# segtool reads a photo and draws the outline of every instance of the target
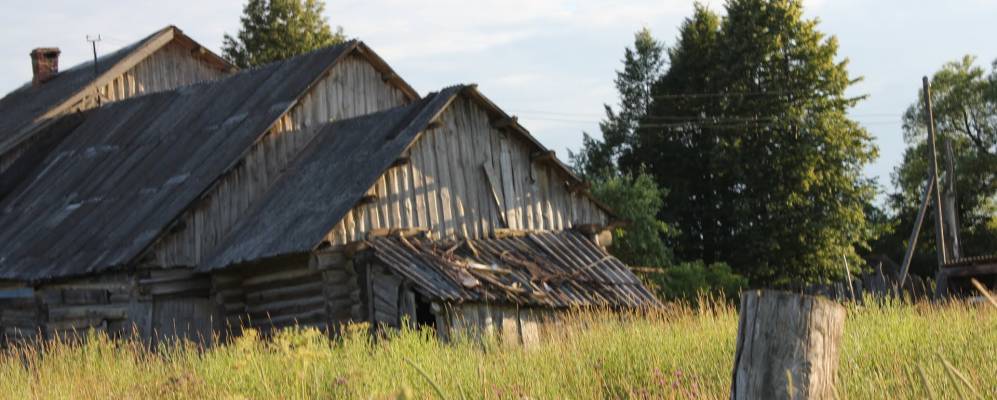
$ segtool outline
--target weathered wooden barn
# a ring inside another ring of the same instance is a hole
[[[474,326],[526,341],[535,333],[540,311],[590,305],[621,308],[653,306],[658,303],[622,263],[605,252],[612,213],[588,194],[585,185],[519,124],[471,86],[450,87],[422,98],[364,43],[352,41],[273,64],[195,84],[174,81],[176,88],[79,108],[84,111],[35,122],[35,140],[21,140],[20,156],[0,177],[0,327],[8,338],[40,332],[47,335],[92,328],[152,338],[175,336],[205,339],[246,326],[264,329],[302,324],[334,330],[340,323],[363,320],[396,327],[404,320],[434,325],[446,336],[455,327]]]

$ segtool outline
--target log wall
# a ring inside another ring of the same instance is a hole
[[[147,270],[134,273],[113,273],[34,286],[10,285],[0,289],[0,328],[7,340],[41,337],[50,339],[57,337],[78,337],[90,330],[100,331],[116,337],[135,335],[152,342],[168,338],[185,338],[206,342],[210,341],[216,312],[209,300],[210,281],[207,276],[194,274],[187,270]]]
[[[360,55],[352,55],[334,66],[328,75],[317,82],[313,88],[287,113],[270,130],[251,150],[241,164],[225,175],[211,191],[182,216],[179,224],[183,229],[168,236],[158,243],[153,251],[159,266],[196,266],[208,252],[215,248],[254,201],[266,191],[313,136],[315,129],[309,129],[325,122],[358,116],[402,105],[409,100],[402,91],[384,81],[381,74]]]
[[[353,208],[325,239],[335,245],[361,240],[374,229],[426,227],[437,238],[478,238],[491,236],[496,229],[507,228],[519,230],[563,230],[579,224],[607,224],[608,215],[580,192],[570,190],[564,173],[552,167],[549,161],[535,160],[535,146],[514,133],[508,133],[493,127],[488,115],[472,101],[459,96],[440,117],[441,126],[427,130],[409,151],[408,162],[392,167],[369,189],[367,198],[372,200]]]
[[[316,252],[308,258],[285,259],[236,271],[216,273],[214,277],[216,300],[220,308],[224,310],[226,324],[232,331],[246,327],[254,328],[265,333],[275,329],[294,326],[311,327],[334,331],[342,324],[363,319],[357,275],[350,261],[338,252]]]

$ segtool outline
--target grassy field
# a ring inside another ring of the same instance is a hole
[[[154,354],[136,343],[115,342],[93,335],[82,345],[63,342],[8,350],[0,358],[0,397],[15,399],[38,398],[219,398],[469,398],[727,398],[737,325],[736,310],[729,306],[708,306],[697,309],[675,306],[653,315],[616,317],[599,313],[578,314],[538,345],[527,349],[495,343],[477,344],[468,342],[441,344],[425,331],[404,331],[373,344],[358,326],[340,340],[330,341],[317,331],[284,331],[271,341],[249,334],[226,345],[203,351],[191,345],[164,347]],[[841,359],[839,390],[842,398],[997,398],[997,310],[987,305],[947,304],[895,304],[849,308]]]

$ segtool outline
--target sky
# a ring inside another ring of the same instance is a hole
[[[617,100],[613,81],[625,48],[632,44],[634,31],[646,27],[668,46],[673,44],[682,20],[693,13],[692,0],[422,0],[327,0],[325,14],[332,25],[342,27],[347,36],[365,41],[422,95],[456,83],[477,83],[481,91],[509,113],[517,115],[522,124],[563,159],[580,147],[584,131],[598,137],[598,122],[603,116],[603,104],[615,105]],[[881,154],[865,171],[888,190],[891,170],[900,162],[904,147],[900,122],[902,113],[916,99],[922,77],[967,54],[977,55],[979,65],[987,66],[997,58],[994,40],[997,35],[997,0],[953,0],[944,2],[917,0],[804,0],[807,17],[819,19],[818,29],[839,39],[839,59],[848,59],[850,75],[863,78],[848,94],[869,96],[849,113],[872,133]],[[101,35],[97,54],[111,52],[171,23],[213,51],[220,52],[223,34],[238,32],[242,0],[97,1],[55,1],[17,2],[2,0],[4,12],[0,14],[0,93],[7,93],[31,79],[29,52],[34,47],[59,46],[62,50],[60,63],[64,69],[93,57],[87,35]],[[702,1],[713,10],[722,10],[723,0]]]

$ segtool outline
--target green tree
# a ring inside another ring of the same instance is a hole
[[[937,136],[938,160],[943,187],[948,186],[948,178],[945,173],[946,155],[944,142],[951,141],[955,173],[956,210],[962,255],[989,255],[997,245],[997,62],[989,74],[975,63],[975,57],[966,56],[959,60],[946,64],[931,77],[933,112]],[[900,165],[895,168],[892,179],[895,190],[889,197],[888,204],[896,219],[895,229],[875,247],[896,260],[901,259],[919,207],[921,194],[929,173],[925,112],[923,106],[923,93],[919,93],[917,98],[908,108],[903,117],[904,136],[908,146]],[[912,264],[913,272],[931,276],[937,267],[934,232],[929,218],[923,228]]]
[[[623,170],[644,166],[653,175],[660,186],[669,188],[669,193],[659,217],[677,227],[681,231],[672,244],[679,259],[702,259],[708,264],[723,260],[725,253],[717,244],[728,242],[722,239],[731,232],[724,224],[733,219],[728,198],[720,196],[724,187],[721,181],[729,176],[723,165],[725,153],[721,153],[723,137],[713,124],[707,123],[709,115],[719,115],[719,97],[704,95],[718,91],[709,71],[714,68],[716,44],[721,18],[701,5],[696,5],[694,15],[682,23],[677,44],[668,50],[669,69],[653,86],[652,101],[633,140],[634,146],[621,153],[619,163]]]
[[[633,48],[626,48],[623,61],[623,70],[618,71],[614,82],[619,95],[619,112],[615,112],[609,104],[604,105],[606,117],[600,123],[602,141],[583,132],[583,149],[578,153],[569,153],[569,157],[575,170],[584,176],[591,178],[618,173],[616,161],[622,153],[632,148],[638,124],[645,114],[648,106],[652,102],[651,93],[652,87],[662,73],[664,62],[664,45],[653,37],[649,29],[644,28],[635,33]]]
[[[660,267],[672,264],[672,256],[663,239],[673,234],[669,226],[658,220],[656,214],[661,209],[663,192],[649,175],[639,174],[635,177],[629,174],[623,174],[596,180],[592,188],[593,195],[602,202],[612,205],[617,216],[626,221],[626,226],[615,229],[613,233],[614,238],[610,251],[627,264]]]
[[[816,281],[843,273],[842,255],[857,264],[860,260],[856,250],[865,247],[869,238],[864,209],[874,196],[873,185],[861,175],[863,167],[874,159],[876,150],[868,133],[845,115],[860,99],[845,97],[845,91],[854,81],[847,73],[847,61],[837,61],[837,40],[818,31],[816,21],[803,19],[802,3],[797,0],[730,0],[725,4],[726,14],[722,19],[700,6],[683,25],[677,46],[669,51],[671,65],[651,94],[654,100],[638,128],[633,152],[620,158],[623,171],[646,164],[660,186],[670,188],[661,217],[682,231],[675,248],[679,259],[702,259],[708,263],[724,261],[758,285],[776,285]]]
[[[323,14],[324,3],[317,0],[249,0],[243,10],[240,32],[235,37],[225,34],[222,51],[225,58],[241,68],[248,68],[284,59],[316,49],[344,42],[344,37],[341,26],[333,32]]]

